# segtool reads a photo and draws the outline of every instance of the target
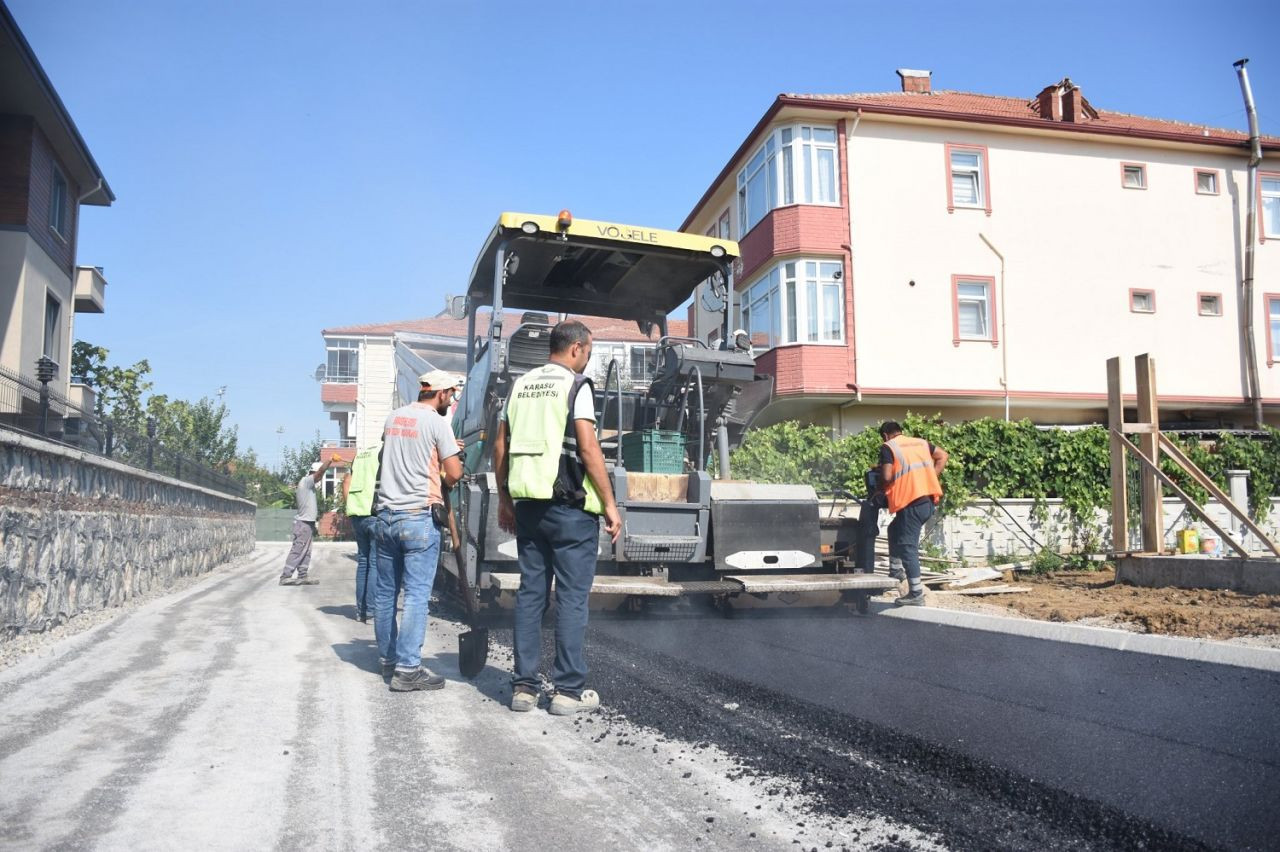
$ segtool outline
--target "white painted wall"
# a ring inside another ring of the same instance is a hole
[[[381,437],[386,418],[394,408],[395,374],[392,337],[365,337],[361,343],[355,432],[356,446],[360,449],[377,444]]]
[[[0,333],[0,364],[9,370],[34,378],[36,361],[43,353],[46,292],[51,292],[62,302],[60,351],[55,358],[59,366],[59,373],[50,388],[64,395],[68,394],[74,311],[72,281],[25,232],[0,231]]]
[[[1244,219],[1241,197],[1246,180],[1243,155],[1213,149],[1028,135],[989,128],[895,123],[866,117],[849,144],[855,321],[860,383],[864,388],[1000,390],[1001,350],[981,341],[953,345],[951,276],[957,273],[999,277],[999,261],[977,236],[983,232],[1006,257],[1006,309],[1009,380],[1011,390],[1052,394],[1105,394],[1105,358],[1117,354],[1124,360],[1126,391],[1134,392],[1132,356],[1149,351],[1157,360],[1160,395],[1238,399],[1244,394],[1235,293]],[[947,208],[946,142],[987,146],[992,211]],[[1266,366],[1266,321],[1262,293],[1280,290],[1280,240],[1257,247],[1255,316],[1263,397],[1280,398],[1280,372]],[[1124,189],[1121,184],[1121,162],[1146,162],[1148,190]],[[1195,167],[1220,169],[1220,196],[1197,195],[1193,181]],[[1156,291],[1156,314],[1134,314],[1128,307],[1131,286]],[[1197,314],[1197,291],[1221,292],[1224,315],[1206,318]]]

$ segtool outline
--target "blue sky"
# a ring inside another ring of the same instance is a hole
[[[334,438],[311,374],[324,359],[321,328],[434,315],[447,292],[459,292],[486,234],[502,209],[552,213],[566,206],[583,217],[676,228],[778,92],[896,91],[898,67],[932,69],[935,88],[1027,97],[1068,75],[1099,108],[1243,129],[1246,122],[1232,61],[1247,55],[1264,134],[1280,134],[1280,3],[1041,3],[577,2],[178,2],[155,0],[6,0],[119,198],[113,207],[83,209],[78,262],[106,267],[107,313],[76,316],[76,336],[108,347],[117,363],[149,358],[157,391],[193,400],[223,387],[243,444],[273,464],[281,425],[286,446],[320,432]]]

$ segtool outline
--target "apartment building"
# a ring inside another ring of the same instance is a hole
[[[337,427],[338,436],[322,449],[322,458],[336,457],[339,461],[326,472],[325,492],[333,494],[357,450],[379,442],[386,417],[394,409],[417,399],[419,375],[431,369],[443,369],[461,375],[466,373],[467,321],[440,316],[431,318],[329,328],[322,330],[327,358],[317,371],[323,408]],[[634,324],[614,319],[575,316],[593,331],[593,356],[587,371],[601,386],[610,361],[617,360],[622,383],[629,388],[646,387],[656,366],[656,340],[643,336]],[[508,311],[503,330],[508,337],[521,322],[521,312]],[[672,320],[667,331],[674,336],[688,335],[687,322]],[[488,327],[486,312],[477,318],[478,325]]]
[[[52,399],[50,431],[62,432],[69,405],[93,408],[90,389],[72,383],[70,360],[75,313],[104,311],[106,280],[100,268],[76,264],[80,206],[110,206],[115,197],[73,121],[6,6],[0,3],[0,422],[31,429],[39,422],[39,387],[36,362],[47,357],[56,371],[49,385]]]
[[[1010,414],[1046,423],[1102,422],[1105,418],[1105,359],[1122,355],[1128,392],[1133,393],[1132,356],[1147,351],[1156,358],[1162,417],[1174,423],[1230,427],[1252,426],[1240,297],[1246,221],[1248,148],[1242,132],[1106,111],[1087,101],[1080,87],[1067,78],[1020,98],[932,89],[932,72],[901,69],[901,91],[860,94],[780,94],[691,210],[681,230],[738,239],[742,255],[734,273],[738,326],[750,333],[761,373],[775,376],[775,398],[759,422],[802,419],[847,431],[911,410],[959,419]],[[1262,401],[1268,423],[1280,424],[1280,137],[1263,139],[1252,324]],[[718,336],[717,320],[695,300],[689,314],[693,333],[710,342]]]

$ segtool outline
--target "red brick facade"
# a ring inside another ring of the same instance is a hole
[[[357,403],[358,387],[355,383],[336,383],[326,382],[321,385],[321,401],[325,403]]]
[[[830,256],[844,256],[844,247],[850,240],[847,212],[842,208],[831,206],[791,205],[775,209],[766,215],[740,242],[742,272],[741,280],[749,280],[761,267],[782,255],[815,254]]]
[[[775,376],[775,395],[780,397],[811,394],[851,394],[852,366],[849,347],[845,346],[815,345],[782,345],[757,356],[756,364],[757,374]]]

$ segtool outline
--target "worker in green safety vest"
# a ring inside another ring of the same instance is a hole
[[[583,650],[588,614],[588,598],[595,574],[599,541],[599,517],[604,516],[606,531],[615,542],[621,530],[621,521],[596,434],[593,388],[589,379],[581,374],[591,358],[592,336],[584,324],[570,319],[555,326],[550,335],[550,363],[525,374],[514,383],[499,427],[494,452],[501,528],[516,535],[521,581],[516,597],[513,635],[515,655],[511,709],[518,712],[532,710],[538,703],[541,626],[554,576],[556,591],[556,649],[552,680],[555,690],[548,711],[555,715],[568,715],[600,706],[597,692],[585,688],[587,670]]]
[[[356,581],[356,616],[362,623],[367,622],[374,596],[376,572],[377,549],[375,540],[376,518],[374,503],[378,480],[379,462],[382,445],[381,440],[376,444],[357,452],[348,475],[344,478],[343,489],[344,508],[352,523],[357,543]]]

